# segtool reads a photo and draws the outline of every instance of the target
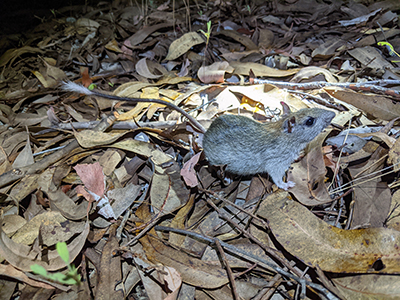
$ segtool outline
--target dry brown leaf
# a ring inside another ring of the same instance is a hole
[[[144,58],[139,60],[136,64],[136,70],[138,74],[146,78],[152,79],[156,79],[162,77],[165,73],[166,75],[167,71],[164,67],[157,63],[147,59],[148,58]]]
[[[324,77],[327,82],[334,83],[338,82],[338,80],[333,76],[331,72],[323,68],[312,66],[303,68],[290,80],[293,82],[300,82],[303,80],[308,80],[311,78],[315,77],[320,74],[324,76]]]
[[[102,250],[100,262],[100,268],[97,270],[99,274],[99,284],[97,285],[95,294],[97,300],[116,300],[123,299],[124,295],[122,290],[115,290],[115,288],[122,278],[121,273],[121,259],[119,255],[115,256],[114,253],[115,249],[118,249],[119,245],[118,241],[116,237],[116,231],[117,227],[115,224],[110,227],[108,239]]]
[[[395,230],[400,231],[400,190],[395,190],[397,191],[393,193],[392,198],[390,210],[389,209],[390,213],[388,216],[387,223],[386,222],[387,227]]]
[[[155,165],[155,172],[153,173],[150,194],[151,204],[156,212],[162,211],[162,214],[167,214],[177,209],[186,203],[188,199],[189,191],[184,185],[180,177],[179,168],[176,162],[172,164],[176,166],[169,167],[170,170],[175,169],[174,171],[178,173],[178,178],[174,178],[170,177],[175,174],[170,172],[169,171],[169,175],[161,166]]]
[[[389,121],[399,116],[400,114],[400,106],[393,102],[392,99],[383,96],[377,95],[370,95],[358,93],[350,90],[334,87],[328,87],[323,89],[333,97],[340,100],[353,105],[361,110],[377,119]]]
[[[219,35],[223,35],[233,39],[234,40],[240,43],[246,47],[246,50],[258,50],[258,46],[248,37],[244,35],[243,35],[238,32],[234,30],[222,30],[216,33]]]
[[[29,126],[36,125],[42,122],[47,119],[47,115],[38,111],[37,109],[38,113],[19,113],[15,115],[15,117],[13,121],[14,125],[25,126]]]
[[[12,166],[3,148],[1,146],[0,148],[0,174],[2,174],[11,170],[12,168]]]
[[[194,46],[205,42],[204,41],[203,39],[198,33],[194,32],[190,32],[183,35],[183,36],[176,40],[172,42],[169,48],[167,56],[164,60],[174,60],[176,59],[189,50]]]
[[[245,62],[245,63],[233,61],[229,62],[230,66],[234,68],[235,69],[233,73],[233,74],[244,75],[248,76],[250,72],[251,69],[255,75],[255,76],[260,77],[264,76],[269,77],[287,77],[296,74],[301,69],[280,70],[276,69],[257,63]]]
[[[167,246],[157,239],[150,236],[146,236],[140,240],[148,258],[152,261],[161,263],[165,266],[172,267],[175,269],[181,274],[183,282],[199,287],[204,288],[211,289],[220,287],[228,283],[228,279],[226,275],[226,271],[221,267],[213,265],[195,258],[183,252]],[[153,235],[156,235],[155,231],[151,231]]]
[[[0,264],[0,274],[3,276],[12,278],[30,285],[31,286],[41,288],[50,289],[54,289],[54,287],[48,284],[38,281],[31,279],[23,272],[14,268],[12,265],[6,265]],[[4,291],[2,289],[2,296]]]
[[[275,37],[273,31],[267,28],[263,28],[265,29],[260,29],[259,39],[258,44],[258,46],[264,48],[268,48],[273,45],[273,44]]]
[[[201,153],[202,152],[199,152],[189,159],[184,165],[180,172],[181,176],[182,176],[186,184],[190,187],[194,187],[198,185],[198,182],[196,174],[194,167],[197,163],[199,160]]]
[[[356,273],[375,272],[392,274],[400,272],[398,249],[400,242],[400,232],[384,228],[372,228],[353,230],[345,230],[339,229],[319,219],[306,208],[295,201],[290,199],[287,192],[278,192],[268,197],[261,204],[258,215],[268,220],[269,225],[276,239],[290,254],[296,256],[309,266],[314,267],[318,265],[323,271],[336,272]]]
[[[149,35],[158,30],[164,28],[171,27],[173,23],[163,23],[152,26],[146,27],[139,30],[133,35],[127,39],[123,44],[129,48],[130,48],[139,44],[145,40]]]
[[[337,50],[337,49],[346,44],[351,37],[351,35],[354,35],[353,32],[350,36],[348,33],[345,38],[343,35],[342,38],[333,37],[317,47],[317,48],[313,50],[311,56],[316,59],[328,59],[332,56],[334,55]]]
[[[190,213],[193,208],[194,204],[194,197],[190,197],[190,198],[187,202],[176,214],[172,221],[170,226],[174,228],[184,229],[185,227],[185,222],[187,217]],[[169,242],[172,244],[182,247],[182,245],[186,238],[186,236],[179,234],[178,234],[171,232],[169,236]]]
[[[392,198],[390,190],[386,183],[381,181],[381,178],[374,176],[362,176],[365,175],[374,174],[376,170],[381,170],[384,166],[383,160],[379,159],[385,155],[386,150],[382,149],[384,153],[380,154],[379,148],[378,151],[373,154],[366,164],[362,164],[351,166],[348,169],[352,178],[357,178],[361,180],[354,182],[353,190],[355,204],[354,205],[353,215],[350,229],[370,227],[383,227],[388,216]],[[365,170],[367,172],[361,172]]]
[[[380,182],[380,178],[376,179],[370,180],[368,182],[362,183],[354,187],[353,186],[354,200],[355,201],[353,216],[350,229],[364,227],[383,227],[387,218],[389,212],[391,200],[391,193],[386,183]]]
[[[189,191],[187,187],[184,184],[180,176],[180,168],[177,162],[173,161],[170,156],[147,143],[134,140],[125,140],[114,144],[113,145],[114,148],[125,149],[144,156],[152,158],[156,170],[153,175],[150,195],[151,203],[157,211],[162,209],[163,213],[168,213],[178,208],[186,203],[188,199]]]
[[[393,166],[393,170],[397,173],[400,169],[400,139],[396,139],[395,143],[391,146],[389,151],[387,163]]]
[[[68,219],[73,220],[81,220],[85,218],[87,214],[88,203],[82,202],[79,204],[77,204],[60,189],[52,190],[56,188],[52,188],[46,191],[46,192],[50,201],[50,207],[52,210],[59,211],[62,215]]]
[[[13,64],[14,60],[21,56],[22,54],[31,53],[38,53],[42,54],[45,52],[37,48],[28,46],[24,46],[20,48],[15,48],[7,50],[0,58],[0,67],[4,67],[7,63]]]
[[[49,211],[38,215],[33,218],[23,226],[13,235],[12,240],[17,243],[27,245],[31,245],[40,234],[43,243],[47,246],[52,246],[55,244],[53,238],[57,240],[55,242],[60,241],[66,241],[70,238],[76,233],[81,232],[83,228],[80,223],[71,223],[58,212],[53,212]]]
[[[111,206],[115,216],[117,218],[122,215],[125,211],[131,207],[141,192],[141,186],[132,184],[129,184],[122,188],[117,188],[107,191],[107,195],[109,199],[115,201],[111,201]],[[99,216],[99,217],[93,220],[93,225],[99,228],[105,228],[111,225],[112,223]],[[134,205],[138,207],[138,204]]]
[[[8,200],[17,201],[18,203],[26,197],[32,193],[39,187],[38,182],[38,178],[41,176],[37,174],[32,174],[34,175],[28,175],[23,178],[11,191]]]
[[[31,271],[30,266],[34,264],[41,265],[49,271],[55,271],[66,267],[65,263],[58,254],[56,250],[47,252],[46,261],[32,259],[29,254],[31,253],[31,247],[21,244],[15,243],[13,240],[9,239],[2,229],[2,219],[0,222],[0,255],[16,268],[25,271]],[[86,222],[85,228],[80,235],[76,236],[68,246],[70,260],[70,264],[80,252],[85,243],[90,227],[89,222]]]
[[[335,285],[340,291],[343,296],[347,299],[370,300],[370,299],[379,300],[392,300],[399,299],[400,291],[400,277],[397,275],[390,275],[362,274],[364,275],[348,276],[331,279]]]
[[[360,48],[356,48],[349,50],[348,49],[348,53],[361,63],[363,67],[366,67],[374,69],[390,69],[394,67],[387,61],[387,60],[383,58],[381,53],[376,49],[370,46],[365,46],[367,47]]]
[[[13,168],[19,168],[24,167],[30,165],[34,163],[34,160],[31,146],[30,145],[30,140],[29,135],[25,145],[25,146],[14,161],[12,165]]]
[[[75,137],[81,147],[86,148],[90,148],[102,145],[110,144],[114,142],[127,133],[125,132],[117,134],[107,133],[91,130],[83,130],[79,132],[74,132]]]
[[[326,169],[322,149],[322,144],[326,137],[330,132],[330,130],[325,130],[325,132],[320,134],[318,137],[308,144],[306,150],[307,154],[301,161],[291,165],[293,166],[288,170],[288,180],[297,183],[293,188],[289,189],[301,203],[305,205],[318,205],[331,202],[333,201],[329,195],[325,182]]]
[[[114,38],[113,40],[109,41],[105,46],[106,49],[112,51],[116,52],[117,53],[122,53],[122,51],[119,47],[117,42]]]
[[[3,231],[10,237],[18,230],[28,222],[22,217],[18,215],[4,215],[3,218]]]

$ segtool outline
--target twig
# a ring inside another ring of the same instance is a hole
[[[317,89],[330,86],[337,87],[348,88],[357,91],[364,91],[371,92],[388,96],[395,98],[400,101],[400,91],[395,90],[381,87],[383,85],[400,85],[400,80],[380,80],[358,83],[341,83],[321,82],[299,83],[279,82],[267,80],[254,79],[254,83],[259,84],[270,84],[275,85],[280,88],[289,88],[301,90],[308,90]]]
[[[256,263],[261,267],[268,270],[273,269],[278,273],[286,277],[290,278],[294,280],[300,284],[305,284],[310,287],[318,291],[324,295],[326,299],[335,300],[339,300],[339,298],[337,297],[324,287],[320,285],[298,277],[286,271],[280,267],[252,254],[252,253],[245,252],[240,249],[225,242],[219,241],[220,245],[227,251],[233,254],[243,258],[251,262]],[[211,238],[191,231],[156,225],[155,230],[172,232],[177,233],[184,234],[193,238],[205,241],[209,243],[215,243],[215,238]]]
[[[234,277],[228,261],[219,241],[216,237],[214,240],[215,245],[216,245],[219,252],[226,268],[229,280],[232,288],[232,292],[235,300],[239,300],[240,298],[238,294],[237,289],[235,282],[235,278]]]

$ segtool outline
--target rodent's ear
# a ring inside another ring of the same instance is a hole
[[[291,112],[290,107],[283,101],[280,102],[280,103],[282,106],[282,110],[283,108],[282,113],[283,111],[282,115],[283,117],[288,116]]]
[[[292,133],[293,128],[296,124],[296,118],[293,116],[287,119],[283,122],[283,131],[287,133]]]

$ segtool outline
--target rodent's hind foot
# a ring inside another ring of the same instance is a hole
[[[295,186],[295,182],[289,181],[287,183],[283,182],[277,183],[276,184],[278,187],[279,188],[286,190]]]

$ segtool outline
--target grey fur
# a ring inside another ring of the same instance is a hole
[[[290,165],[299,155],[301,150],[323,130],[334,119],[335,113],[327,110],[316,108],[307,108],[288,115],[276,122],[261,123],[244,116],[232,115],[224,115],[214,120],[204,136],[203,147],[206,157],[212,165],[226,165],[226,171],[240,175],[251,175],[259,173],[268,173],[276,185],[281,188],[286,189],[294,186],[293,182],[284,183],[282,179]]]

